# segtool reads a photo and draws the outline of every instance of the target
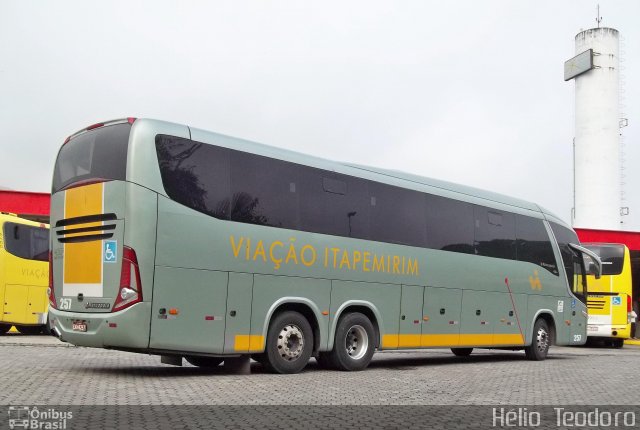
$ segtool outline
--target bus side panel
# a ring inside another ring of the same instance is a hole
[[[192,352],[223,354],[224,350],[226,300],[228,273],[212,271],[164,267],[158,265],[156,272],[154,295],[151,316],[150,348]]]
[[[497,293],[485,291],[477,291],[464,289],[462,297],[461,324],[459,347],[466,347],[489,346],[493,343],[493,325],[492,310]]]
[[[423,310],[423,321],[422,326],[421,347],[454,347],[459,344],[461,307],[462,303],[462,289],[449,288],[427,287],[425,290]]]
[[[399,333],[398,348],[419,348],[421,345],[421,328],[424,292],[425,287],[410,285],[402,285],[401,302],[401,313],[399,321]]]
[[[331,326],[333,327],[336,316],[336,312],[341,308],[344,303],[352,300],[362,302],[368,302],[375,306],[379,312],[383,321],[377,321],[382,337],[381,349],[397,349],[399,342],[399,321],[401,297],[401,285],[371,283],[363,282],[333,281],[333,286],[331,294]]]
[[[262,275],[254,275],[251,331],[249,341],[249,349],[253,352],[263,351],[266,339],[269,321],[274,312],[281,304],[292,303],[300,303],[309,306],[313,312],[318,324],[320,335],[320,349],[326,349],[328,336],[329,318],[322,315],[322,311],[329,310],[332,285],[330,280],[284,276]]]

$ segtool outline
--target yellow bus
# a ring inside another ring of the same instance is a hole
[[[623,244],[588,243],[582,245],[599,256],[602,262],[602,276],[598,280],[593,275],[588,276],[588,295],[587,299],[588,311],[588,320],[587,335],[589,341],[601,340],[617,348],[622,347],[625,339],[631,338],[632,286],[632,280],[629,248]]]
[[[47,323],[48,302],[47,293],[49,282],[48,246],[49,234],[48,225],[27,220],[12,214],[0,212],[0,334],[4,334],[14,326],[22,334],[37,334],[43,331]]]

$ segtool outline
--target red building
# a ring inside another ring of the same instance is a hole
[[[0,190],[0,211],[5,212],[14,213],[22,217],[42,222],[48,222],[50,210],[50,194],[44,193],[4,190]]]

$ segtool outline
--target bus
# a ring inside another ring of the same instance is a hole
[[[592,276],[588,276],[588,287],[587,304],[589,316],[587,330],[588,340],[603,341],[616,348],[623,348],[624,340],[631,338],[632,286],[632,275],[629,249],[623,244],[587,243],[583,245],[600,257],[602,264],[602,278],[596,279]]]
[[[580,246],[575,232],[560,219],[535,204],[472,188],[395,171],[330,161],[194,128],[156,120],[131,118],[92,125],[70,136],[57,154],[52,185],[51,214],[52,283],[49,296],[54,334],[71,344],[160,355],[163,363],[182,365],[183,359],[196,366],[224,366],[246,369],[251,357],[276,374],[301,372],[313,355],[320,366],[343,370],[364,370],[377,350],[449,348],[458,356],[468,356],[474,348],[523,349],[530,360],[544,360],[550,345],[581,345],[586,341],[586,272],[599,270],[599,265],[585,265],[585,255],[598,256]]]
[[[48,252],[49,248],[49,230],[46,224],[34,222],[3,211],[0,215],[0,334],[5,334],[14,326],[20,333],[29,335],[40,334],[45,328],[47,323],[48,309],[47,289],[49,282]]]

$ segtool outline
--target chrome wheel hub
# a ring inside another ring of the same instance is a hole
[[[361,325],[355,325],[348,330],[345,339],[345,345],[347,354],[353,359],[357,360],[363,357],[366,353],[368,349],[369,339],[366,330]]]
[[[299,357],[304,349],[304,336],[301,329],[297,326],[293,324],[288,324],[282,328],[278,336],[277,344],[278,352],[282,358],[288,361],[294,361]]]

